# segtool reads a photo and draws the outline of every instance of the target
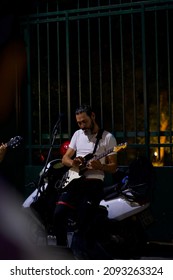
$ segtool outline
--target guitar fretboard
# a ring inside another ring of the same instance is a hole
[[[97,156],[94,156],[94,159],[97,160],[98,160],[104,157],[112,152],[113,152],[114,148],[110,148],[112,149],[109,149],[103,153]]]
[[[103,153],[97,156],[98,155],[94,156],[93,156],[95,160],[98,160],[104,157],[114,151],[114,152],[118,152],[118,151],[127,147],[127,143],[125,142],[126,143],[122,143],[114,147],[109,149]]]

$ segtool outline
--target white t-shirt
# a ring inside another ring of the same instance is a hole
[[[85,133],[82,129],[78,129],[73,135],[70,142],[69,147],[76,151],[76,157],[80,156],[83,157],[90,153],[93,153],[94,148],[97,134],[90,134],[89,132]],[[104,130],[102,137],[99,141],[96,151],[96,156],[100,156],[99,155],[104,153],[110,149],[113,149],[116,145],[117,147],[117,142],[114,136],[109,132]],[[85,173],[85,177],[88,178],[97,178],[103,180],[104,178],[104,172],[100,170],[87,170]],[[104,157],[100,159],[101,163],[104,164],[105,162],[105,157]]]

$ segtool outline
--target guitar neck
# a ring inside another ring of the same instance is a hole
[[[95,156],[92,154],[88,154],[88,158],[87,159],[84,163],[84,164],[79,167],[79,173],[80,175],[84,173],[87,169],[87,165],[92,158],[95,158],[93,159],[98,160],[104,157],[110,153],[115,149],[113,148],[110,149],[101,154],[97,156]]]
[[[15,148],[19,145],[21,144],[22,138],[21,136],[16,136],[12,138],[7,142],[6,141],[6,146],[9,148]]]
[[[112,149],[109,149],[105,152],[97,156],[94,156],[94,159],[97,160],[98,160],[104,157],[112,152],[113,152],[114,148],[110,148]]]
[[[98,160],[104,157],[112,152],[117,152],[127,147],[127,143],[123,143],[121,144],[120,144],[117,146],[109,149],[103,153],[97,156],[92,155],[94,154],[89,154],[83,158],[85,159],[83,163],[79,168],[79,173],[82,174],[82,172],[83,172],[88,168],[86,167],[89,162],[93,157],[95,159],[93,160]]]
[[[119,152],[121,150],[126,148],[127,147],[127,143],[125,142],[126,143],[122,143],[114,147],[107,150],[103,153],[97,156],[96,154],[96,156],[92,155],[92,158],[94,158],[96,160],[98,160],[106,156],[112,152]],[[89,162],[89,161],[91,158],[90,156],[90,158],[85,160],[88,162]]]

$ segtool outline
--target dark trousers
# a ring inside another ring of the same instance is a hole
[[[78,228],[81,232],[86,232],[89,225],[92,214],[92,209],[97,206],[98,206],[103,196],[103,187],[104,185],[102,180],[96,179],[86,179],[82,177],[79,179],[73,179],[67,187],[67,191],[63,193],[58,197],[54,213],[54,229],[57,240],[57,245],[66,245],[68,220],[71,215],[75,214],[76,219]]]

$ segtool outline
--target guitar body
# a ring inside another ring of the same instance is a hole
[[[66,188],[67,184],[68,186],[69,184],[72,180],[81,178],[82,175],[80,173],[78,168],[70,168],[65,174],[63,177],[62,181],[63,179],[63,181],[61,185],[62,189]]]

